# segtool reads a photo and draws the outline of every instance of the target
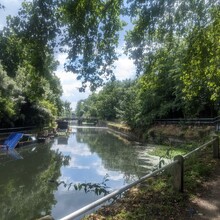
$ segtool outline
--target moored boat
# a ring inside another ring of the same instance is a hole
[[[28,145],[36,142],[37,141],[36,137],[30,134],[23,134],[23,135],[19,142],[18,143],[17,147]]]
[[[18,147],[29,144],[36,142],[36,137],[34,135],[30,134],[26,134],[18,132],[11,132],[8,137],[1,141],[0,148],[8,150],[11,150]]]

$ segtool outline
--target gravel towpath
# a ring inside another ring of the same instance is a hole
[[[203,190],[201,190],[191,202],[190,206],[191,210],[191,219],[200,220],[220,220],[220,162],[218,162],[218,165],[213,175],[212,173],[212,178],[208,181],[203,184]]]

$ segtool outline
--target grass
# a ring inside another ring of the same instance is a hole
[[[124,130],[125,132],[129,132],[131,130],[130,127],[125,124],[121,123],[112,122],[108,122],[108,126],[119,130]]]
[[[191,151],[197,147],[197,145],[193,144],[184,144],[186,145],[172,146],[164,146],[160,145],[155,147],[150,153],[152,155],[153,155],[170,159],[171,158],[175,157],[177,155],[183,155]]]

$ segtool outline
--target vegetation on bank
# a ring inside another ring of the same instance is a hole
[[[191,202],[192,199],[203,190],[203,186],[205,182],[212,178],[212,174],[219,165],[219,161],[212,158],[212,149],[210,146],[192,155],[184,163],[184,193],[176,192],[173,188],[172,168],[169,169],[156,176],[150,178],[128,191],[110,205],[104,206],[95,213],[83,218],[86,220],[108,220],[141,219],[153,219],[187,219],[197,214]],[[190,140],[189,143],[174,145],[176,146],[170,146],[162,145],[154,149],[151,154],[156,155],[161,157],[161,160],[166,159],[172,160],[175,155],[183,155],[191,151],[200,145],[202,143]],[[211,137],[207,135],[203,141],[206,141]]]
[[[202,185],[203,182],[208,181],[209,178],[216,165],[216,161],[209,161],[203,160],[202,162],[194,164],[194,161],[190,167],[190,171],[187,171],[185,175],[185,193],[177,193],[172,190],[171,181],[169,177],[164,174],[163,176],[159,177],[152,178],[140,185],[131,189],[120,199],[110,206],[106,206],[101,209],[96,213],[89,216],[84,219],[88,220],[109,220],[122,220],[126,219],[129,220],[133,219],[138,220],[147,219],[151,220],[156,219],[181,219],[183,220],[191,218],[194,215],[198,214],[194,209],[191,199],[196,195],[203,191]],[[207,163],[207,169],[198,169],[199,165],[201,168],[201,163]]]

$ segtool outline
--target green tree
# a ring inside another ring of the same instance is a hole
[[[20,108],[16,110],[17,118],[16,125],[25,125],[27,124],[42,125],[51,123],[62,107],[62,104],[60,98],[62,94],[62,90],[59,79],[54,74],[58,64],[54,58],[54,50],[56,42],[56,35],[58,31],[58,25],[56,21],[56,6],[55,1],[47,0],[48,1],[35,0],[32,2],[23,1],[22,7],[19,11],[18,16],[13,17],[9,16],[7,19],[7,27],[4,28],[0,36],[1,54],[0,59],[4,69],[7,73],[17,84],[20,90],[20,94],[23,98]]]
[[[116,106],[117,118],[118,119],[123,122],[125,123],[132,128],[135,128],[136,126],[136,117],[138,113],[139,109],[139,106],[137,102],[137,92],[136,81],[128,80],[124,80],[126,81],[122,81],[118,87],[119,91],[120,90],[119,102],[118,106]]]
[[[66,65],[66,70],[77,74],[77,79],[82,81],[82,86],[81,91],[84,91],[88,81],[91,84],[89,89],[94,90],[105,82],[105,79],[114,79],[113,69],[115,60],[117,59],[116,53],[119,37],[119,30],[121,30],[123,23],[120,19],[120,10],[124,0],[111,0],[105,1],[95,0],[91,1],[83,0],[78,1],[63,1],[60,8],[60,12],[63,24],[65,29],[64,32],[65,33],[62,45],[68,46],[67,50],[68,54],[68,57]]]
[[[76,108],[75,113],[76,111],[76,116],[78,117],[82,117],[84,113],[84,107],[83,109],[84,105],[84,100],[81,100],[77,102]]]
[[[184,58],[183,74],[181,77],[184,86],[183,89],[185,105],[187,110],[188,114],[199,116],[199,115],[204,116],[204,115],[215,116],[218,110],[218,106],[220,98],[220,71],[219,67],[220,59],[220,47],[219,43],[220,29],[220,12],[219,14],[220,6],[212,8],[211,13],[211,17],[209,23],[202,27],[195,27],[191,32],[189,36],[186,41],[187,43],[187,49]]]
[[[0,107],[1,105],[0,112],[0,116],[1,126],[5,127],[14,125],[12,121],[16,119],[16,112],[19,107],[19,106],[23,100],[23,98],[24,97],[20,96],[21,92],[19,88],[16,85],[15,81],[9,77],[8,77],[6,73],[3,69],[2,65],[0,63],[0,82],[1,80],[0,87]]]
[[[120,82],[116,81],[112,82],[107,83],[99,93],[99,94],[96,105],[97,107],[97,114],[101,119],[106,120],[115,120],[117,115],[116,109],[119,105],[119,102],[121,93],[120,88]]]
[[[65,117],[71,118],[72,116],[72,112],[71,103],[67,101],[64,101],[63,106],[62,116]]]
[[[7,75],[11,77],[15,77],[21,58],[21,56],[20,58],[22,48],[20,39],[14,35],[7,33],[4,32],[6,31],[0,31],[0,57],[1,63],[4,69],[7,73]]]
[[[113,82],[106,84],[98,94],[94,94],[77,106],[77,114],[86,116],[93,115],[108,120],[114,120],[118,118],[135,127],[139,127],[143,124],[148,124],[156,118],[191,116],[213,116],[217,114],[219,99],[219,25],[219,0],[206,1],[202,0],[195,1],[165,0],[158,1],[152,0],[125,0],[109,0],[105,1],[97,0],[92,1],[82,0],[77,1],[35,0],[31,2],[24,1],[18,15],[14,17],[8,17],[8,24],[0,34],[0,58],[3,69],[17,84],[20,90],[20,94],[25,103],[20,102],[16,107],[21,111],[17,115],[22,114],[28,116],[28,109],[32,109],[36,116],[34,122],[39,117],[43,123],[49,122],[53,116],[61,112],[62,104],[60,98],[62,91],[59,80],[55,77],[53,73],[57,66],[54,56],[54,52],[59,41],[59,48],[69,54],[65,66],[66,70],[77,74],[77,79],[82,81],[81,92],[89,85],[92,91],[98,87],[105,84],[110,78]],[[127,87],[119,82],[114,82],[114,63],[118,56],[117,51],[119,39],[119,33],[125,25],[122,19],[124,15],[129,16],[132,23],[131,29],[127,33],[125,37],[125,51],[129,57],[133,59],[136,65],[137,73],[141,75],[136,84]],[[134,106],[128,105],[133,100]]]
[[[97,104],[96,106],[98,99],[99,96],[97,95],[99,94],[93,93],[85,100],[84,101],[84,108],[83,106],[84,117],[98,117],[98,113]]]
[[[126,52],[134,60],[137,67],[137,72],[146,75],[142,77],[141,82],[139,86],[140,90],[141,110],[139,116],[145,120],[152,119],[159,117],[173,117],[184,115],[189,117],[196,116],[214,116],[216,113],[216,106],[219,101],[218,94],[218,57],[219,51],[218,47],[219,25],[219,1],[215,0],[211,1],[180,1],[176,0],[164,1],[140,1],[130,1],[129,12],[133,20],[133,29],[129,31],[126,37]]]

